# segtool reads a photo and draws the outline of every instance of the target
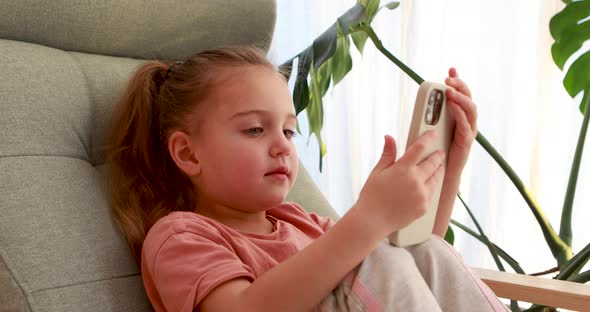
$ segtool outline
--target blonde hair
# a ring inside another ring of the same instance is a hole
[[[113,217],[125,236],[135,259],[140,264],[142,244],[149,230],[158,220],[173,211],[194,211],[197,200],[191,180],[179,169],[169,155],[168,148],[168,137],[176,130],[187,131],[188,127],[186,120],[187,116],[201,106],[216,84],[216,75],[220,72],[219,68],[230,68],[248,66],[261,66],[277,71],[260,49],[248,47],[231,47],[197,53],[182,63],[155,61],[149,61],[142,64],[131,77],[123,94],[114,108],[108,139],[107,161],[111,164],[112,181],[111,202]]]

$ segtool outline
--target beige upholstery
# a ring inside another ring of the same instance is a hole
[[[11,0],[2,2],[0,16],[0,181],[0,311],[142,311],[151,310],[141,283],[139,272],[122,237],[116,230],[111,220],[105,186],[108,182],[104,151],[106,127],[112,106],[133,69],[145,59],[182,59],[199,50],[229,45],[253,44],[268,50],[275,23],[275,0],[248,0],[153,1],[133,0],[79,1],[55,0],[49,1]],[[302,206],[330,209],[325,200],[303,171],[290,198],[300,199]]]

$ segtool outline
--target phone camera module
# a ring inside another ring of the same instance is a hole
[[[427,109],[426,107],[425,121],[427,125],[436,125],[440,117],[442,106],[444,99],[444,94],[442,90],[438,89],[433,89],[429,95]]]

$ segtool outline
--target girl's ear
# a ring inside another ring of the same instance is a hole
[[[200,163],[194,150],[193,149],[189,135],[181,131],[175,131],[170,137],[168,141],[168,149],[171,156],[178,167],[181,170],[187,175],[191,177],[199,175],[201,171]]]

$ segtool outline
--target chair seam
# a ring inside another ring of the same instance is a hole
[[[57,155],[37,154],[21,154],[17,155],[0,155],[0,159],[3,158],[10,158],[29,157],[49,157],[64,158],[68,158],[80,160],[87,162],[92,165],[92,164],[89,159],[83,159],[85,158],[71,156],[65,155]]]
[[[7,257],[5,252],[4,249],[0,248],[0,261],[2,261],[5,265],[10,275],[17,285],[24,299],[25,297],[26,299],[26,304],[28,307],[29,311],[34,311],[31,306],[30,302],[32,299],[31,294],[32,294],[28,289],[24,289],[27,287],[23,287],[22,280],[21,282],[14,273],[13,269],[11,267],[7,261],[6,262]]]
[[[53,287],[49,287],[36,290],[31,292],[31,294],[33,294],[45,291],[58,289],[81,285],[88,284],[105,281],[118,279],[132,277],[137,276],[141,276],[141,274],[139,273],[132,273],[134,274],[130,274],[112,277],[105,278],[86,281],[62,285]]]
[[[71,53],[73,51],[62,50],[70,58],[81,73],[84,78],[84,85],[86,93],[87,98],[90,104],[90,117],[87,124],[92,124],[92,121],[95,120],[96,114],[95,108],[96,102],[94,97],[91,92],[90,87],[89,80],[87,74],[78,57]],[[88,159],[91,164],[93,160],[92,156],[93,150],[92,142],[93,143],[92,127],[90,127],[88,135],[88,142],[89,146],[85,146],[83,143],[82,137],[79,132],[75,131],[82,144],[83,145]],[[77,53],[92,55],[100,55],[98,54],[86,53],[80,52],[74,52]]]

